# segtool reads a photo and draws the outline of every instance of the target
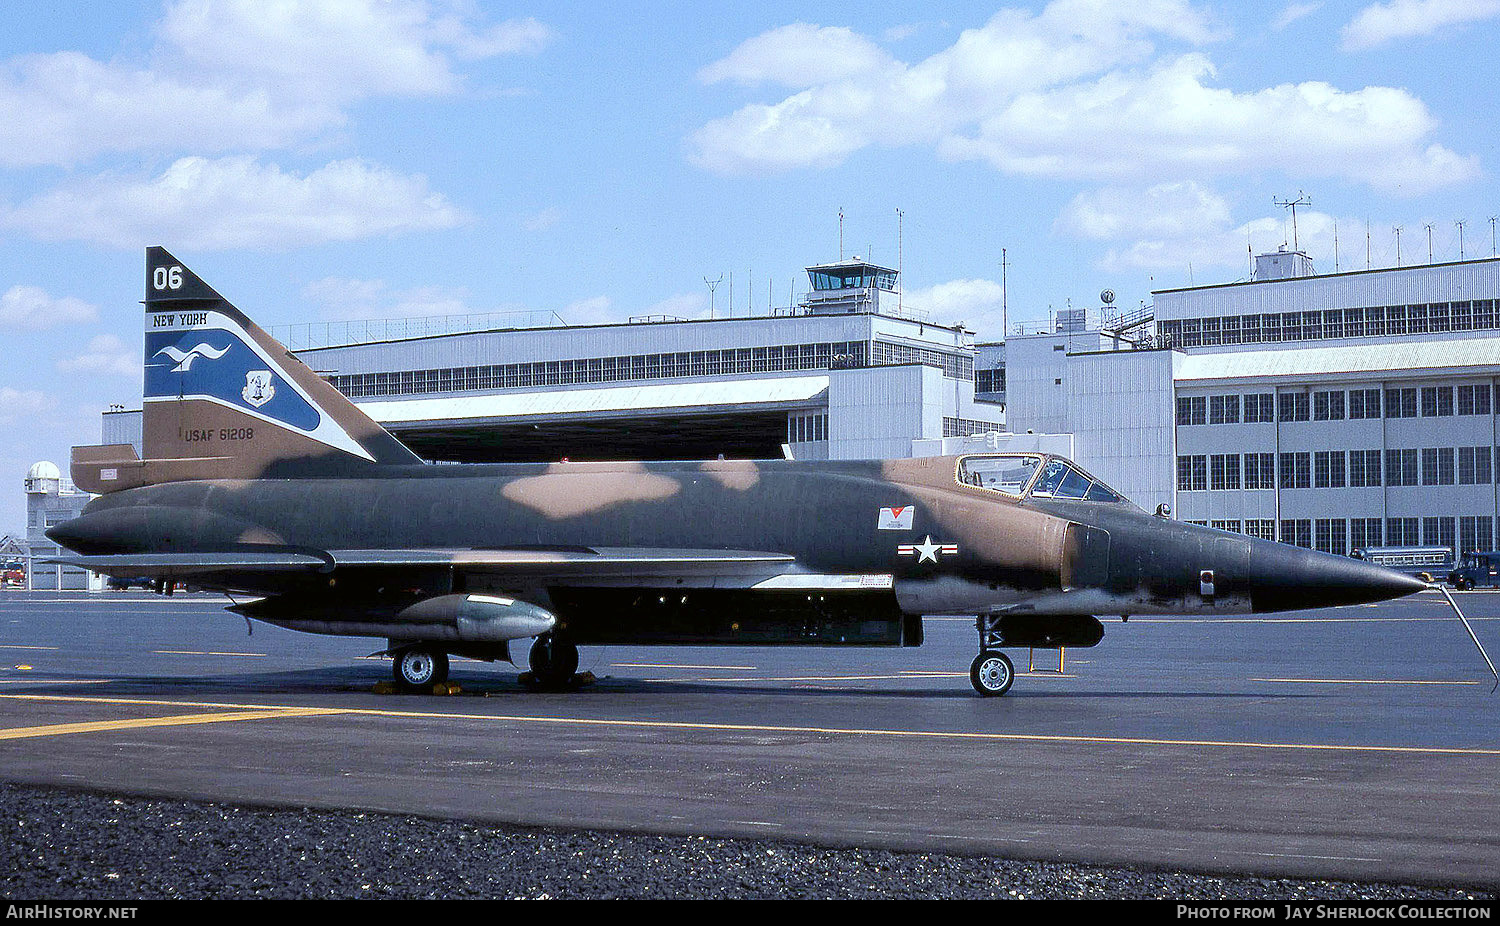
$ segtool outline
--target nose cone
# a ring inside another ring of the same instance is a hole
[[[1289,545],[1269,542],[1255,544],[1250,559],[1252,609],[1256,613],[1318,608],[1374,602],[1403,596],[1427,589],[1426,583],[1411,576],[1352,558],[1323,553]]]

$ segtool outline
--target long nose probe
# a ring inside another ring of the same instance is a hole
[[[1492,688],[1492,695],[1500,686],[1500,674],[1491,660],[1467,619],[1446,587],[1440,584],[1434,583],[1427,587],[1437,590],[1445,597],[1482,656],[1497,683]]]

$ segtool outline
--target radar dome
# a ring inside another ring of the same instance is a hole
[[[28,471],[27,476],[28,479],[61,479],[61,474],[60,469],[54,463],[47,461],[41,461],[32,465]]]
[[[41,461],[32,465],[28,471],[25,483],[25,490],[29,493],[56,493],[59,489],[61,478],[61,472],[58,466],[48,461]]]

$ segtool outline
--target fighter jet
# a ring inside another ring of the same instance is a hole
[[[162,247],[147,249],[142,459],[130,444],[74,447],[70,472],[76,485],[98,495],[79,516],[46,532],[75,554],[65,561],[109,576],[152,576],[168,594],[176,583],[256,598],[231,607],[246,617],[301,631],[382,638],[399,685],[426,690],[447,677],[449,655],[509,661],[513,642],[530,640],[530,676],[540,687],[566,687],[577,671],[579,646],[602,644],[920,646],[924,614],[974,617],[978,647],[969,678],[980,695],[1004,695],[1016,673],[1003,648],[1091,647],[1103,639],[1100,615],[1237,615],[1375,602],[1424,590],[1425,582],[1366,562],[1182,523],[1144,512],[1070,460],[1044,453],[1000,453],[869,461],[716,461],[433,465],[420,459]]]

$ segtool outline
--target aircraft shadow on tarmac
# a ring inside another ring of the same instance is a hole
[[[0,694],[126,696],[169,695],[177,697],[199,695],[297,695],[373,693],[377,684],[390,681],[390,674],[371,665],[215,675],[173,676],[144,675],[36,674],[33,684],[18,683],[0,688]],[[596,702],[600,696],[680,693],[693,694],[780,696],[801,699],[844,698],[890,699],[903,701],[936,699],[978,701],[973,692],[949,679],[928,680],[929,687],[881,688],[837,684],[835,679],[823,684],[693,680],[660,681],[621,676],[602,676],[564,692],[538,693],[521,683],[516,675],[501,673],[455,673],[449,680],[462,688],[459,697],[578,698]],[[1103,699],[1315,699],[1325,695],[1319,692],[1106,690],[1068,691],[1036,689],[1010,692],[1006,700]],[[402,701],[434,697],[420,694],[400,694]]]

